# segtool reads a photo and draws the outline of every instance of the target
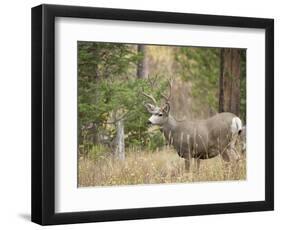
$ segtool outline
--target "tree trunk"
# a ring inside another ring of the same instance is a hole
[[[141,79],[149,77],[148,76],[148,66],[147,53],[147,49],[146,45],[139,45],[137,46],[138,52],[138,54],[143,56],[142,57],[138,62],[137,69],[137,77]]]
[[[125,150],[124,133],[124,122],[122,118],[121,120],[117,121],[116,126],[117,132],[115,140],[115,155],[118,159],[123,160],[125,159]]]
[[[240,115],[240,55],[241,53],[239,49],[223,48],[225,49],[221,49],[221,67],[220,76],[219,89],[220,87],[219,96],[219,112],[231,112],[238,116]]]

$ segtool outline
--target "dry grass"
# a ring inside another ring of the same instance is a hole
[[[97,159],[83,158],[79,158],[79,172],[78,174],[79,186],[83,187],[92,186],[130,185],[139,184],[177,183],[188,182],[238,180],[246,180],[246,161],[245,156],[242,156],[240,161],[236,163],[225,164],[220,156],[210,159],[201,161],[199,174],[195,169],[195,165],[193,162],[191,172],[186,172],[184,168],[184,160],[177,155],[172,149],[166,149],[158,152],[140,152],[142,151],[127,152],[125,161],[121,161],[109,156]]]

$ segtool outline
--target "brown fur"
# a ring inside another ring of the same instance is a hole
[[[197,168],[199,168],[200,159],[207,159],[215,157],[220,154],[224,160],[228,162],[233,159],[238,160],[239,156],[234,147],[238,136],[242,129],[242,122],[237,116],[231,113],[225,112],[217,114],[210,118],[204,120],[190,121],[186,120],[182,121],[178,121],[170,115],[170,106],[168,101],[163,107],[158,107],[155,105],[149,104],[145,104],[148,112],[152,114],[148,121],[151,124],[160,126],[168,143],[174,147],[178,153],[179,156],[185,159],[185,167],[188,171],[190,168],[190,158],[197,158]]]
[[[205,120],[191,121],[186,120],[184,121],[177,121],[171,116],[168,117],[168,121],[161,127],[165,137],[168,141],[177,151],[180,156],[187,159],[191,157],[196,158],[203,159],[207,159],[212,158],[216,156],[221,153],[222,154],[226,151],[232,139],[231,126],[232,120],[236,115],[229,113],[220,113],[210,118]]]

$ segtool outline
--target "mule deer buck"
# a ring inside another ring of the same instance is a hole
[[[235,146],[236,140],[242,129],[242,123],[239,117],[231,113],[227,112],[219,113],[209,118],[204,120],[190,121],[186,119],[181,121],[178,120],[170,114],[170,101],[172,86],[172,82],[169,80],[169,85],[170,91],[169,96],[162,94],[162,97],[166,100],[163,105],[158,106],[157,102],[153,96],[142,92],[143,95],[150,99],[153,104],[149,103],[144,104],[147,110],[151,115],[147,124],[160,126],[161,130],[169,144],[173,146],[177,152],[179,156],[185,159],[185,169],[190,172],[190,162],[192,158],[196,158],[197,170],[199,170],[200,160],[203,159],[209,159],[221,155],[224,161],[228,162],[231,160],[239,160],[239,155],[236,151]]]

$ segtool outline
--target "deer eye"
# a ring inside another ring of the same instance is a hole
[[[158,116],[163,116],[163,114],[161,113],[159,113]]]

